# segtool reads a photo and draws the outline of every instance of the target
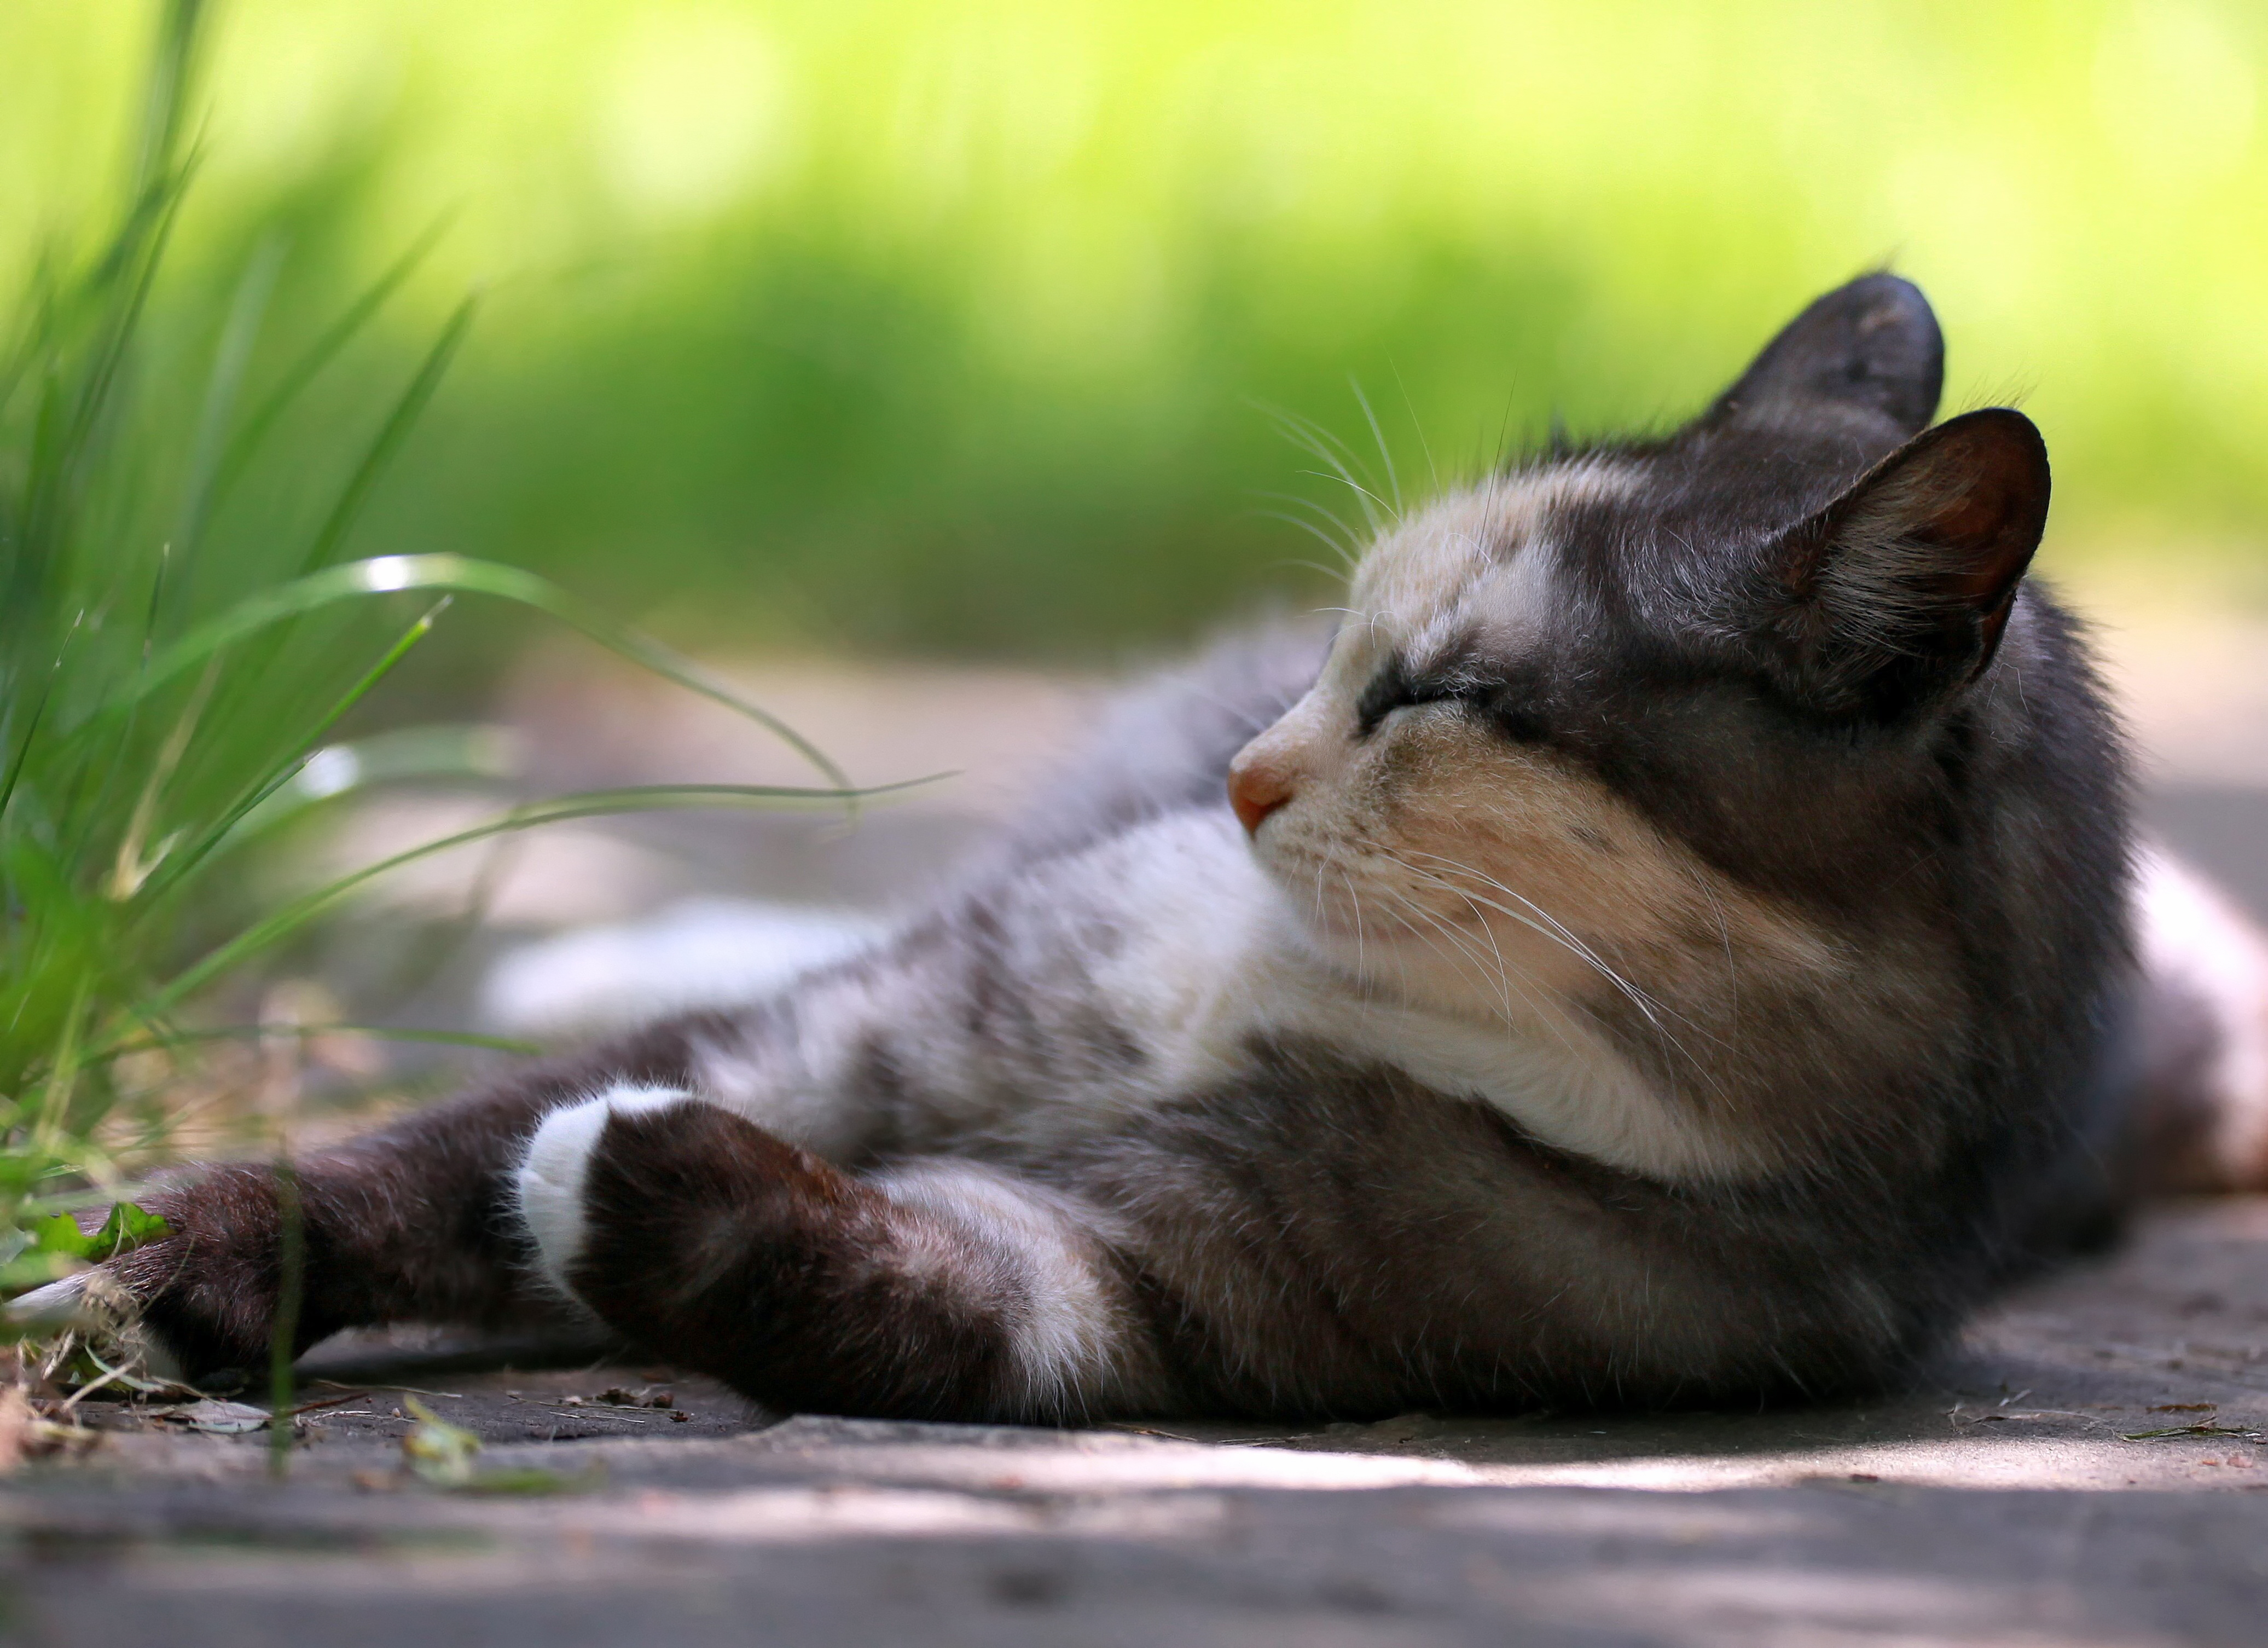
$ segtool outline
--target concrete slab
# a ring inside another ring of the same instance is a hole
[[[1370,1425],[1145,1424],[1064,1432],[753,1414],[715,1386],[634,1363],[529,1368],[534,1347],[336,1341],[312,1360],[303,1400],[348,1399],[303,1415],[285,1478],[269,1476],[263,1436],[196,1436],[114,1404],[101,1443],[76,1460],[33,1463],[0,1489],[0,1577],[11,1605],[0,1640],[37,1644],[147,1639],[172,1644],[2257,1644],[2268,1635],[2268,1198],[2163,1208],[2117,1257],[2029,1288],[1986,1319],[1914,1391],[1863,1404],[1750,1414],[1413,1415]],[[550,1473],[541,1493],[439,1490],[401,1469],[408,1393],[485,1438],[484,1469]]]

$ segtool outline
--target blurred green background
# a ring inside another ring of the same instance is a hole
[[[2268,28],[2261,6],[2182,0],[1854,4],[1256,0],[730,3],[725,0],[232,0],[215,18],[200,165],[154,336],[185,360],[213,353],[232,296],[273,277],[276,299],[247,367],[255,388],[405,250],[432,244],[342,373],[294,410],[284,453],[305,452],[306,508],[319,514],[379,422],[468,292],[479,311],[438,391],[356,523],[347,553],[454,550],[538,567],[686,645],[1098,660],[1181,637],[1262,588],[1319,587],[1322,550],[1272,512],[1351,508],[1263,408],[1316,419],[1385,473],[1357,383],[1405,490],[1471,471],[1560,416],[1578,432],[1657,423],[1688,412],[1810,294],[1885,260],[1924,283],[1948,323],[1950,404],[2020,397],[2050,434],[2059,496],[2051,565],[2175,565],[2251,597],[2268,527],[2268,328],[2262,320],[2268,181],[2259,112]],[[0,287],[19,287],[41,245],[116,178],[151,18],[144,6],[9,0],[0,20]]]

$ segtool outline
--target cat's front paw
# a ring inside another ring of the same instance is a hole
[[[187,1383],[188,1371],[167,1341],[144,1320],[144,1302],[117,1276],[114,1260],[30,1290],[0,1306],[0,1320],[32,1337],[48,1337],[72,1331],[118,1349],[127,1356],[130,1371],[160,1381]]]
[[[8,1322],[34,1334],[75,1330],[122,1342],[156,1377],[195,1383],[221,1370],[264,1367],[270,1355],[277,1281],[278,1202],[273,1173],[260,1166],[220,1167],[149,1199],[149,1209],[163,1217],[174,1233],[18,1297],[4,1308]]]

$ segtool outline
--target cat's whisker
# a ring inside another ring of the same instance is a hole
[[[1485,970],[1482,968],[1482,958],[1464,947],[1432,913],[1400,899],[1405,908],[1425,920],[1431,932],[1417,926],[1399,910],[1387,909],[1380,913],[1398,921],[1412,935],[1441,957],[1460,977],[1474,979],[1485,988],[1487,981]]]
[[[1587,945],[1539,905],[1484,873],[1436,854],[1424,854],[1498,889],[1535,912],[1541,922],[1487,898],[1474,893],[1397,855],[1388,854],[1410,871],[1435,886],[1497,912],[1559,943],[1584,961],[1610,983],[1636,1008],[1664,1045],[1690,1064],[1714,1085],[1707,1067],[1663,1021],[1664,1015],[1690,1022],[1650,995],[1609,965]]]
[[[1395,515],[1398,518],[1403,514],[1403,501],[1397,472],[1377,418],[1358,379],[1350,374],[1349,385],[1370,429],[1388,480]]]
[[[1262,494],[1278,498],[1323,515],[1331,527],[1338,528],[1338,536],[1315,522],[1284,510],[1259,509],[1249,512],[1259,518],[1281,521],[1316,538],[1333,552],[1341,564],[1340,575],[1351,574],[1359,564],[1359,550],[1351,541],[1353,536],[1335,514],[1311,502],[1283,494]]]
[[[1361,500],[1366,523],[1373,533],[1379,531],[1384,503],[1357,480],[1351,466],[1352,455],[1329,432],[1313,421],[1283,409],[1264,408],[1287,438],[1329,467],[1329,474],[1303,471],[1327,479],[1336,479],[1352,490]]]
[[[1351,876],[1343,868],[1339,873],[1348,890],[1350,910],[1354,918],[1357,941],[1357,969],[1359,972],[1366,972],[1362,902]]]
[[[1469,877],[1519,902],[1548,927],[1550,935],[1635,998],[1646,994],[1605,962],[1593,948],[1535,901],[1476,868],[1456,860],[1412,848],[1408,851],[1445,867],[1452,874]],[[1433,876],[1436,883],[1469,898],[1476,897],[1403,858],[1399,861],[1419,876]],[[1476,900],[1533,927],[1535,922],[1485,898]]]
[[[1710,885],[1706,877],[1697,873],[1690,873],[1690,877],[1701,893],[1718,925],[1725,958],[1725,974],[1728,1000],[1729,1024],[1726,1039],[1730,1044],[1737,1044],[1740,1031],[1740,1011],[1738,972],[1728,919],[1715,891]]]
[[[1412,429],[1420,441],[1421,449],[1425,455],[1432,490],[1438,493],[1441,486],[1440,475],[1413,401],[1397,366],[1388,362],[1410,416]]]
[[[1499,913],[1568,950],[1621,990],[1653,1022],[1656,1022],[1653,1008],[1645,993],[1605,962],[1596,952],[1548,912],[1496,879],[1450,860],[1439,860],[1453,869],[1486,883],[1523,905],[1530,913],[1525,913],[1464,889],[1391,849],[1381,849],[1390,858],[1427,883]],[[1440,859],[1440,855],[1421,853],[1424,857]]]
[[[1351,524],[1336,511],[1320,501],[1300,494],[1263,489],[1254,493],[1256,497],[1286,505],[1316,517],[1336,532],[1342,545],[1351,551],[1359,551],[1362,546],[1360,536]]]
[[[1315,478],[1338,481],[1366,500],[1365,515],[1373,524],[1373,531],[1382,529],[1381,514],[1387,519],[1395,519],[1395,512],[1390,505],[1375,492],[1351,477],[1341,473],[1309,470],[1300,472]]]
[[[1530,991],[1513,979],[1519,972],[1496,942],[1494,935],[1483,927],[1483,935],[1489,940],[1490,951],[1485,956],[1447,920],[1398,889],[1385,885],[1378,891],[1409,912],[1423,919],[1436,933],[1477,964],[1487,964],[1497,977],[1507,1021],[1512,1018],[1510,998],[1515,994],[1537,1019],[1549,1020],[1553,1016]]]
[[[1498,980],[1503,1011],[1507,1022],[1513,1018],[1512,998],[1513,991],[1505,957],[1493,933],[1483,921],[1479,929],[1488,940]],[[1422,912],[1423,907],[1397,891],[1394,896],[1412,908]],[[1440,920],[1430,913],[1425,913],[1430,920]],[[1528,1000],[1522,992],[1522,1001]],[[1447,923],[1442,924],[1446,931]]]
[[[1329,580],[1337,580],[1345,577],[1354,564],[1352,558],[1331,546],[1342,558],[1343,565],[1336,568],[1305,558],[1287,557],[1269,564],[1272,566],[1291,567],[1314,571]],[[1320,537],[1308,524],[1278,512],[1261,511],[1255,513],[1260,517],[1285,521]]]
[[[1351,481],[1359,469],[1367,480],[1367,470],[1352,447],[1333,430],[1318,420],[1288,409],[1278,409],[1278,421],[1291,438],[1329,465],[1339,476]]]
[[[1530,991],[1513,982],[1513,975],[1517,972],[1496,947],[1496,968],[1504,999],[1504,1015],[1508,1029],[1518,1023],[1509,1003],[1514,994],[1528,1009],[1528,1019],[1549,1027],[1554,1035],[1572,1053],[1578,1051],[1556,1012]],[[1446,921],[1405,895],[1388,888],[1389,894],[1405,908],[1424,918],[1451,943],[1456,944],[1461,953],[1470,954]],[[1490,935],[1492,949],[1495,941]]]

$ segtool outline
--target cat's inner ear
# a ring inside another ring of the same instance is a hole
[[[2051,484],[2045,445],[2036,427],[2020,412],[1999,407],[1964,414],[1909,440],[1839,498],[1782,537],[1775,551],[1783,638],[1792,644],[1803,683],[1823,708],[1894,711],[1965,684],[1990,663],[2045,524]]]
[[[1933,311],[1918,288],[1897,277],[1880,273],[1859,278],[1817,299],[1781,331],[1702,418],[1703,425],[1810,424],[1840,414],[1859,413],[1887,420],[1900,434],[1911,435],[1926,427],[1938,405],[1943,378],[1944,341]]]

